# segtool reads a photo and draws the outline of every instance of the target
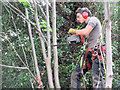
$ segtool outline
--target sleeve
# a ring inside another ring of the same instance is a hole
[[[96,20],[97,22],[97,19],[95,18],[91,18],[88,22],[87,26],[88,25],[89,25],[93,27],[94,28],[97,24]]]

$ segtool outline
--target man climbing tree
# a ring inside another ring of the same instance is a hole
[[[92,74],[93,82],[93,88],[103,88],[104,86],[103,87],[102,77],[104,73],[104,71],[103,62],[105,61],[104,58],[101,58],[101,54],[100,52],[101,48],[104,49],[98,45],[98,40],[100,36],[101,30],[102,29],[101,24],[98,18],[92,16],[92,15],[89,9],[87,8],[78,8],[76,11],[76,15],[77,21],[83,24],[84,23],[88,24],[86,26],[86,27],[80,30],[77,30],[70,28],[69,31],[70,34],[85,35],[86,37],[87,44],[83,44],[86,45],[86,54],[85,52],[84,57],[82,63],[82,68],[81,65],[81,60],[77,68],[72,72],[71,79],[71,88],[79,88],[81,87],[80,83],[81,85],[81,79],[85,73],[89,70],[93,69],[93,76]]]

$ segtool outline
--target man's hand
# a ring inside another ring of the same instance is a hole
[[[75,33],[75,29],[70,28],[68,33],[70,34],[74,34]]]

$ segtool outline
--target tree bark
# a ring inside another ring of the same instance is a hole
[[[2,32],[2,3],[0,1],[0,32]],[[2,72],[2,67],[0,65],[0,89],[2,89],[2,73],[1,70]],[[3,50],[2,45],[2,38],[0,36],[0,50],[2,51]],[[0,56],[0,64],[2,64],[2,56]],[[0,55],[2,55],[2,52],[0,52]]]
[[[48,73],[47,71],[48,75],[48,79],[50,88],[54,88],[53,79],[52,75],[51,62],[51,47],[50,34],[50,30],[49,17],[49,9],[48,2],[49,4],[48,0],[46,0],[46,8],[47,22],[47,34],[48,46],[47,45],[48,52],[48,56],[47,65],[47,69]]]
[[[111,42],[111,26],[110,13],[110,8],[109,3],[107,0],[105,3],[105,18],[106,24],[105,28],[106,32],[106,61],[107,59],[106,64],[106,88],[112,88],[112,81],[113,75],[112,62],[112,55]]]
[[[60,88],[59,78],[58,71],[58,59],[57,50],[57,46],[55,46],[54,48],[53,46],[54,59],[54,72],[55,84],[56,88]],[[54,0],[53,3],[53,45],[57,45],[56,31],[56,0]]]

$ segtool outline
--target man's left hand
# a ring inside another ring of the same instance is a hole
[[[70,28],[68,33],[70,34],[74,34],[75,33],[75,29]]]

